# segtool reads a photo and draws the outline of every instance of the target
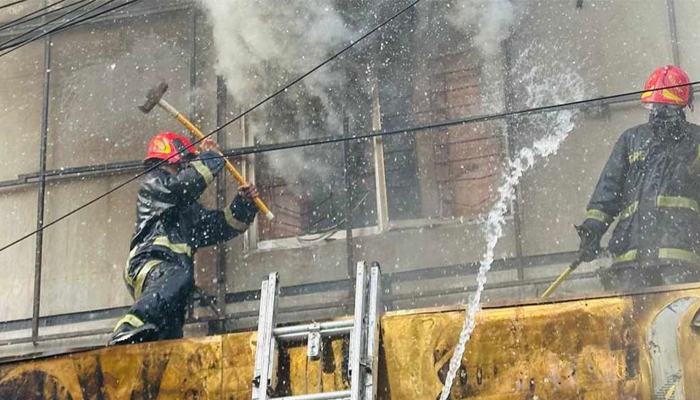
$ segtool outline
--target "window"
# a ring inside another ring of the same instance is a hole
[[[418,145],[429,147],[423,153],[431,156],[435,170],[434,183],[422,183],[422,192],[437,190],[437,204],[424,211],[424,217],[435,215],[441,218],[464,217],[472,217],[485,212],[490,208],[493,198],[491,191],[496,186],[499,175],[502,145],[498,134],[485,123],[451,127],[418,134],[423,140],[418,139]],[[481,95],[480,86],[481,70],[478,66],[468,65],[468,54],[459,53],[444,55],[433,60],[434,65],[429,69],[433,72],[429,77],[431,91],[428,96],[430,109],[425,111],[433,114],[440,121],[452,120],[479,114]],[[429,176],[423,176],[430,181]]]
[[[346,229],[347,209],[350,205],[351,227],[356,228],[374,225],[376,219],[374,207],[375,187],[370,142],[365,140],[263,154],[256,157],[256,183],[260,187],[262,196],[269,202],[276,216],[273,221],[258,220],[260,240],[264,240],[312,235],[305,240],[316,241],[332,235],[338,231]]]
[[[485,123],[480,123],[387,136],[379,140],[352,141],[347,143],[348,175],[345,170],[346,150],[343,143],[268,153],[256,156],[255,179],[265,199],[270,202],[277,219],[271,221],[259,220],[257,235],[260,241],[296,237],[301,244],[330,236],[345,227],[347,184],[351,187],[352,228],[378,226],[378,205],[386,204],[391,224],[415,220],[450,220],[456,218],[474,218],[486,212],[496,198],[491,194],[498,182],[504,148],[498,127]],[[416,29],[410,22],[391,28],[369,52],[371,59],[365,61],[366,67],[375,69],[377,95],[381,110],[381,128],[389,131],[476,115],[482,112],[484,89],[481,58],[464,34],[444,28],[438,31]],[[257,143],[277,143],[306,138],[341,134],[342,129],[336,125],[334,130],[324,131],[331,121],[345,115],[344,110],[298,105],[313,104],[314,98],[306,93],[291,93],[288,99],[280,99],[251,125]],[[364,93],[365,99],[352,110],[348,130],[353,133],[368,132],[374,113],[369,94]],[[379,175],[373,158],[376,153],[383,157],[384,171]],[[456,47],[441,44],[446,37],[466,43]],[[427,61],[416,62],[415,54],[430,54]],[[310,128],[307,121],[325,121]],[[345,90],[360,90],[349,85]],[[378,174],[380,181],[385,175],[385,182],[377,183]],[[284,130],[285,135],[274,134]]]
[[[0,253],[0,267],[3,271],[3,278],[0,282],[0,320],[6,321],[30,317],[32,313],[33,295],[35,242],[33,238],[24,241]],[[0,230],[0,244],[5,245],[17,239],[19,235],[32,231],[36,226],[36,214],[37,194],[36,185],[22,187],[0,191],[0,205],[3,211],[0,215],[0,223],[5,229]]]
[[[146,16],[92,24],[65,31],[52,37],[51,72],[47,166],[49,170],[137,160],[145,154],[146,144],[153,135],[164,130],[184,132],[180,124],[157,108],[145,116],[137,108],[144,100],[148,89],[164,80],[171,86],[166,95],[168,101],[187,114],[190,110],[191,39],[189,34],[190,13],[179,11],[158,13],[156,18]],[[135,182],[44,232],[41,313],[46,315],[129,304],[131,300],[127,291],[122,289],[123,271],[134,226],[134,203],[138,186]],[[132,177],[132,172],[99,177],[90,176],[52,181],[47,186],[45,221],[51,221]],[[67,287],[81,289],[64,292]],[[63,302],[50,302],[59,297]],[[111,290],[115,283],[120,290]]]
[[[474,217],[487,211],[493,202],[491,193],[498,181],[503,148],[499,131],[487,123],[480,123],[408,133],[385,138],[384,142],[389,218],[394,221],[418,219],[448,219],[460,217]],[[382,66],[380,84],[384,130],[390,130],[457,119],[480,114],[483,97],[482,61],[478,51],[472,47],[467,37],[448,28],[445,22],[432,20],[429,29],[416,29],[408,23],[398,27],[386,37],[386,46],[395,57],[388,59]],[[427,61],[415,61],[416,54],[426,55]]]
[[[0,69],[2,73],[0,77],[0,119],[3,125],[3,144],[0,148],[0,180],[16,179],[19,175],[37,171],[39,162],[39,155],[44,77],[44,41],[31,44],[0,58]]]
[[[184,112],[189,111],[187,96],[190,84],[190,60],[188,56],[188,29],[173,29],[174,26],[187,26],[188,21],[186,12],[160,13],[156,21],[146,17],[130,19],[122,23],[105,22],[69,30],[58,35],[53,40],[50,114],[49,118],[48,169],[66,168],[111,162],[130,161],[141,156],[151,136],[163,130],[182,132],[182,127],[174,119],[157,109],[145,116],[136,107],[144,102],[147,90],[164,80],[171,86],[166,95],[168,101]]]
[[[0,147],[0,182],[10,184],[21,175],[34,172],[38,169],[44,80],[44,41],[37,41],[0,58],[0,117],[3,143]],[[0,266],[5,272],[0,284],[0,320],[11,320],[31,317],[32,311],[35,256],[35,241],[31,238],[0,253]],[[0,233],[0,246],[6,245],[36,228],[37,192],[37,185],[26,185],[0,188],[0,224],[3,228]],[[8,20],[15,17],[13,12],[25,11],[25,8],[14,9],[20,5],[0,10],[1,20]],[[6,41],[9,36],[2,36],[0,42]]]

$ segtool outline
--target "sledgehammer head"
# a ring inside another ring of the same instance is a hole
[[[168,88],[167,82],[162,82],[157,86],[152,89],[148,92],[146,102],[142,105],[138,108],[144,113],[149,113],[159,102]]]

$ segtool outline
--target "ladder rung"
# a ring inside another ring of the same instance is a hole
[[[277,328],[273,329],[273,334],[275,338],[288,340],[304,338],[313,330],[318,330],[323,335],[347,333],[351,332],[354,326],[354,320],[344,320],[342,321],[333,321],[316,324],[309,324]]]
[[[259,314],[258,334],[252,396],[252,400],[375,400],[377,383],[379,322],[381,315],[381,304],[379,299],[381,295],[380,272],[379,265],[375,263],[370,267],[366,261],[357,262],[356,277],[354,317],[350,319],[275,328],[275,316],[278,292],[278,279],[276,273],[271,273],[261,288],[261,302]],[[268,396],[276,387],[278,351],[281,342],[293,340],[307,340],[307,356],[313,360],[318,359],[322,345],[321,337],[350,335],[347,371],[350,381],[349,390],[317,393],[273,398]]]
[[[351,398],[351,393],[350,389],[345,391],[325,392],[293,396],[275,398],[271,398],[268,400],[342,400]]]

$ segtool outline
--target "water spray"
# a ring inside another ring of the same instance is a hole
[[[495,247],[502,236],[509,203],[514,199],[516,186],[525,172],[534,166],[538,158],[545,158],[557,152],[560,146],[574,127],[574,119],[580,111],[577,110],[563,110],[536,118],[537,125],[546,127],[547,135],[533,143],[532,147],[521,149],[513,159],[509,161],[498,190],[499,198],[487,216],[483,229],[488,242],[477,275],[477,288],[467,307],[464,324],[456,347],[449,363],[449,369],[439,400],[447,400],[467,345],[475,326],[475,317],[480,308],[480,302],[489,271],[494,260]],[[579,100],[584,98],[583,79],[577,74],[569,70],[548,79],[540,79],[538,68],[532,68],[524,77],[528,94],[527,105],[533,107],[544,104],[552,99],[559,101]],[[561,82],[565,82],[564,93],[557,93],[554,88],[561,87]]]

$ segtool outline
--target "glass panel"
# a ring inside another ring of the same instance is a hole
[[[104,199],[47,229],[44,236],[43,268],[41,298],[41,315],[49,315],[129,305],[132,301],[123,280],[124,265],[129,253],[129,244],[135,223],[135,201],[138,184],[134,183],[115,192]],[[45,221],[51,221],[109,190],[134,175],[117,175],[108,177],[50,182],[47,189]]]
[[[276,216],[273,221],[259,220],[260,236],[261,240],[309,235],[313,236],[299,240],[308,244],[320,241],[346,228],[348,184],[352,195],[351,210],[352,228],[371,226],[376,223],[375,200],[375,188],[371,141],[365,141],[351,142],[346,145],[342,144],[327,145],[310,148],[265,154],[257,157],[256,178],[264,199],[270,199],[272,209]],[[350,176],[346,179],[346,170]]]
[[[3,144],[0,148],[0,181],[16,179],[18,175],[31,173],[38,171],[44,76],[43,72],[44,60],[44,41],[30,44],[1,58],[0,59],[0,68],[3,72],[0,76],[0,118],[3,128]]]
[[[0,321],[30,318],[32,314],[34,279],[35,251],[35,237],[31,237],[0,253],[0,270],[4,276],[0,281]],[[37,195],[36,186],[31,185],[19,188],[7,189],[0,191],[0,207],[3,211],[0,215],[0,241],[0,246],[4,246],[32,231],[36,228],[36,213]]]
[[[157,18],[145,17],[101,23],[69,30],[53,38],[49,148],[48,161],[49,169],[63,168],[142,159],[150,136],[162,131],[183,132],[181,125],[157,106],[146,116],[136,107],[144,103],[148,90],[164,80],[171,86],[164,98],[188,116],[190,109],[190,57],[186,56],[192,47],[187,34],[190,21],[186,12],[159,13]]]
[[[526,23],[511,41],[509,53],[512,63],[509,76],[514,109],[560,103],[573,100],[640,90],[651,71],[669,62],[671,51],[670,42],[658,42],[655,35],[668,35],[668,12],[664,1],[648,2],[643,9],[628,8],[613,0],[596,4],[595,18],[588,7],[583,15],[573,20],[574,27],[555,17],[569,11],[569,5],[556,2],[548,5],[531,3],[525,11],[548,24]],[[571,225],[584,221],[586,206],[615,143],[625,130],[647,121],[648,114],[634,98],[632,102],[602,108],[575,110],[571,118],[564,112],[525,117],[514,121],[512,143],[514,154],[522,148],[532,148],[535,141],[562,130],[568,119],[575,125],[557,153],[539,162],[521,181],[522,241],[524,255],[545,254],[577,250],[579,239]],[[619,46],[600,46],[614,36]],[[645,30],[620,28],[624,25],[646,26]],[[578,291],[597,290],[593,287],[571,288]],[[617,19],[615,13],[621,13],[623,21],[610,22]],[[546,32],[560,32],[547,38]],[[602,19],[592,24],[593,18]]]
[[[486,109],[487,92],[494,89],[487,86],[482,66],[484,62],[480,53],[463,32],[447,28],[450,15],[428,8],[416,12],[413,17],[414,24],[399,24],[384,35],[385,42],[382,54],[390,61],[382,65],[380,80],[384,130],[394,130],[482,114]],[[498,180],[503,149],[503,131],[495,124],[465,125],[398,135],[385,138],[384,142],[389,216],[393,220],[473,218],[487,211],[493,203],[490,195]],[[428,48],[432,50],[418,62],[414,54]]]
[[[211,29],[208,25],[205,17],[199,14],[197,16],[195,69],[196,73],[195,81],[196,89],[192,92],[195,105],[195,111],[192,121],[203,132],[208,133],[217,128],[217,100],[217,76],[215,71],[216,57]],[[195,277],[196,285],[208,295],[215,295],[217,291],[216,281],[218,245],[198,250],[196,257],[195,270]],[[224,140],[219,143],[220,148],[225,150],[241,143],[240,135],[235,128],[239,125],[235,124],[233,128],[224,130],[222,134]],[[217,209],[216,199],[218,183],[218,179],[209,187],[199,202],[209,209]],[[236,187],[236,183],[227,171],[223,171],[224,184],[230,193],[229,197],[221,199],[221,207],[227,206]],[[243,236],[236,240],[236,245],[242,244]],[[201,310],[205,315],[211,313],[211,309]],[[219,134],[214,134],[213,139],[218,140]],[[236,167],[241,170],[240,165],[235,163]],[[192,19],[192,13],[187,18]]]

